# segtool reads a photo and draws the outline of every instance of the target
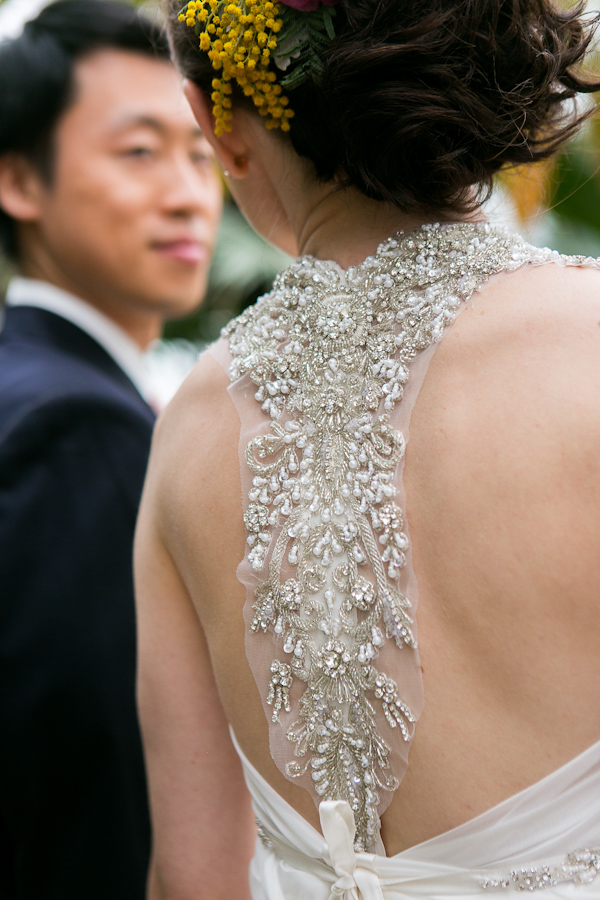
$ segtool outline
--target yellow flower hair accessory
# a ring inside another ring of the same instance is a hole
[[[200,49],[207,53],[216,75],[212,82],[212,98],[217,137],[231,129],[232,111],[232,81],[236,82],[246,96],[250,97],[270,129],[290,130],[290,120],[294,114],[283,91],[284,86],[296,87],[309,77],[316,81],[323,69],[319,53],[335,36],[332,21],[334,11],[330,8],[337,0],[217,0],[190,0],[179,15],[179,21],[194,29],[199,39]],[[284,71],[290,69],[278,84],[276,74],[270,67],[271,62]]]

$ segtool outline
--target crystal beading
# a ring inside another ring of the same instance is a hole
[[[390,749],[379,722],[408,744],[414,735],[415,717],[391,674],[379,671],[375,663],[385,642],[393,639],[399,650],[416,646],[411,603],[398,586],[408,547],[404,513],[396,501],[395,479],[405,451],[403,436],[390,426],[390,416],[403,397],[411,363],[419,352],[440,339],[464,302],[494,273],[564,258],[551,251],[534,249],[512,234],[485,224],[430,225],[389,240],[360,266],[344,271],[336,264],[303,257],[276,278],[273,290],[224,329],[233,359],[229,372],[232,382],[248,374],[256,388],[255,399],[271,422],[268,432],[251,438],[245,457],[253,478],[245,514],[249,563],[262,580],[255,592],[251,632],[271,631],[280,643],[282,658],[271,661],[268,695],[273,721],[292,707],[296,720],[285,730],[291,753],[284,773],[291,778],[311,773],[316,799],[344,799],[350,804],[356,820],[356,850],[372,849],[379,830],[380,793],[394,791],[399,782],[390,770]],[[291,700],[294,682],[304,685],[294,708]]]
[[[483,880],[480,885],[484,890],[497,891],[515,890],[532,892],[549,888],[564,883],[572,883],[576,885],[583,885],[591,883],[600,874],[600,849],[584,849],[569,854],[563,862],[557,865],[544,865],[536,867],[516,869],[504,876],[497,876]]]

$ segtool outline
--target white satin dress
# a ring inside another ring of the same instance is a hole
[[[318,806],[322,835],[288,805],[248,762],[233,736],[254,806],[260,833],[250,875],[253,900],[457,900],[542,892],[548,900],[589,900],[600,897],[600,742],[547,777],[462,826],[388,858],[379,835],[380,818],[407,769],[410,743],[424,702],[415,620],[417,589],[404,510],[403,463],[411,413],[437,344],[476,291],[490,278],[524,266],[549,264],[599,267],[597,262],[530,247],[517,237],[487,225],[428,226],[385,243],[360,266],[345,272],[334,264],[304,258],[280,276],[273,291],[231,324],[210,352],[230,374],[230,395],[241,417],[240,460],[249,550],[237,573],[246,590],[246,653],[265,706],[273,758],[285,776],[309,790]]]
[[[600,888],[600,842],[600,741],[552,774],[463,825],[389,858],[381,845],[377,854],[357,853],[353,850],[353,824],[350,810],[343,801],[325,801],[320,804],[321,835],[273,789],[250,764],[234,739],[261,832],[249,874],[253,900],[441,900],[517,896],[516,892],[543,892],[544,900],[599,900]]]

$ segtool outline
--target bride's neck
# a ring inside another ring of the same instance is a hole
[[[405,215],[396,207],[391,204],[370,199],[354,188],[341,188],[305,180],[303,188],[282,197],[290,223],[295,233],[299,255],[309,254],[317,258],[333,260],[345,269],[360,263],[368,256],[374,254],[381,242],[399,232],[407,233],[428,222],[451,221],[482,221],[485,217],[479,209],[472,216],[424,215]]]
[[[357,265],[377,250],[378,245],[398,232],[409,232],[428,222],[469,220],[480,221],[485,218],[479,209],[470,217],[435,215],[405,215],[393,204],[370,199],[357,189],[318,180],[312,163],[295,152],[289,140],[266,130],[257,116],[240,115],[248,153],[249,164],[246,177],[233,183],[236,198],[259,232],[288,252],[336,261],[344,269]]]
[[[334,260],[344,269],[360,263],[368,256],[373,254],[381,242],[398,232],[409,232],[428,221],[425,217],[405,216],[397,209],[387,204],[370,200],[352,188],[327,193],[320,201],[299,211],[293,226],[297,237],[299,255],[309,254],[317,258]]]

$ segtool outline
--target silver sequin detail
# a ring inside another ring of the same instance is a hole
[[[520,238],[487,225],[425,226],[413,233],[388,240],[362,264],[345,272],[336,265],[306,257],[277,277],[272,291],[225,329],[233,359],[229,374],[234,381],[247,374],[256,386],[255,398],[271,421],[269,431],[250,440],[245,458],[254,477],[245,514],[249,563],[263,578],[255,593],[251,632],[272,631],[279,639],[283,658],[272,660],[267,701],[274,721],[291,708],[296,719],[285,727],[291,753],[285,771],[290,779],[310,772],[318,799],[346,799],[355,814],[357,851],[372,849],[379,830],[380,791],[394,791],[399,783],[390,770],[390,747],[377,722],[376,708],[383,713],[385,723],[407,743],[413,738],[415,718],[394,680],[374,666],[382,645],[391,638],[399,648],[416,646],[410,603],[398,588],[408,546],[403,510],[396,503],[395,474],[404,454],[404,438],[388,424],[392,412],[403,396],[411,362],[420,351],[439,341],[462,303],[494,273],[559,258],[557,253],[528,246]],[[296,680],[305,685],[295,708],[289,699]]]
[[[507,876],[498,876],[487,879],[481,882],[481,887],[486,890],[495,891],[517,890],[522,891],[535,891],[542,890],[564,883],[573,883],[578,886],[588,884],[594,880],[600,872],[600,851],[593,849],[585,849],[569,854],[564,862],[558,865],[526,868],[511,871]]]

